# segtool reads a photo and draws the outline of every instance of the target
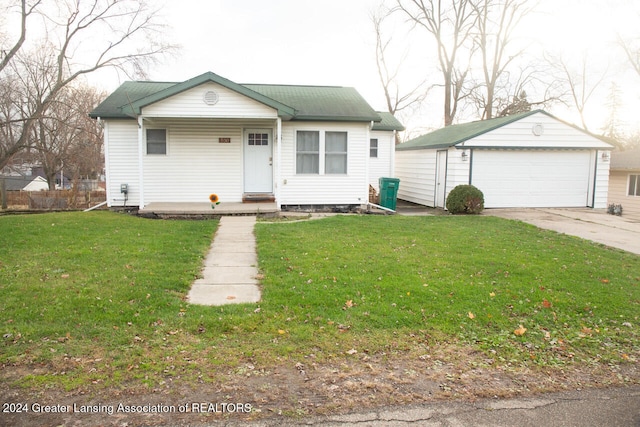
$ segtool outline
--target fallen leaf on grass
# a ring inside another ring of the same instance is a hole
[[[491,292],[489,295],[491,296],[489,297],[495,297],[496,296],[495,292]]]
[[[609,279],[601,279],[601,282],[605,284],[606,284],[610,283]]]
[[[592,335],[593,331],[592,329],[585,326],[583,326],[581,331],[582,331],[583,334],[588,335]]]
[[[357,350],[353,349],[346,351],[347,354],[352,355],[357,354]]]
[[[61,278],[66,279],[70,277],[70,275],[68,274],[63,274],[62,273]]]
[[[474,319],[475,317],[475,316],[472,312],[468,312],[468,316],[470,319]]]
[[[518,326],[520,327],[516,329],[512,332],[517,336],[521,336],[525,334],[527,330],[527,328],[526,328],[521,325]]]
[[[545,299],[544,299],[542,304],[544,308],[550,308],[552,305],[552,303]]]
[[[284,330],[279,329],[278,332],[278,334],[282,335],[286,333],[286,331]]]
[[[345,307],[348,308],[352,308],[354,305],[352,300],[349,300],[345,302]]]

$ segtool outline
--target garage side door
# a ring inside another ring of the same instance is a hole
[[[591,156],[589,151],[545,151],[513,150],[509,151],[499,150],[475,150],[473,154],[471,183],[484,192],[485,207],[491,208],[508,207],[587,207],[591,175]]]

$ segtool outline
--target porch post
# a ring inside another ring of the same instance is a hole
[[[276,151],[275,174],[275,190],[276,208],[280,211],[281,205],[281,174],[281,161],[282,139],[282,120],[279,116],[277,119],[276,139],[277,141]]]
[[[144,145],[144,131],[143,120],[142,116],[138,116],[138,157],[139,181],[138,185],[139,189],[139,209],[143,209],[145,205],[144,200],[144,174],[143,167]]]

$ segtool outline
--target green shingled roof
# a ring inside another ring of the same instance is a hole
[[[285,119],[335,121],[368,121],[380,122],[382,118],[369,105],[354,88],[329,86],[310,86],[237,84],[211,72],[180,83],[162,82],[125,82],[94,110],[90,113],[90,117],[115,118],[133,118],[146,106],[207,82],[214,82],[278,110],[278,114]]]
[[[390,113],[386,112],[378,112],[378,115],[383,119],[379,122],[374,123],[372,130],[377,131],[402,131],[406,129],[395,117],[395,116]]]
[[[294,116],[296,120],[323,120],[356,121],[381,121],[380,117],[369,105],[353,87],[322,86],[262,85],[246,84],[244,86],[294,108],[296,112]]]
[[[128,81],[122,84],[90,113],[90,116],[94,118],[100,117],[104,119],[113,118],[130,118],[132,117],[124,112],[131,103],[138,100],[146,97],[175,85],[175,83],[169,82]]]
[[[451,147],[480,135],[539,112],[550,115],[542,110],[535,110],[528,112],[509,116],[486,120],[448,126],[400,144],[396,146],[396,151],[413,150],[428,148],[444,148]]]

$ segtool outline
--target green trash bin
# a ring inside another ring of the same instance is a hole
[[[398,191],[400,180],[396,178],[381,177],[379,178],[380,196],[380,206],[382,206],[389,209],[396,210],[397,198]]]

